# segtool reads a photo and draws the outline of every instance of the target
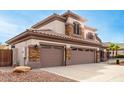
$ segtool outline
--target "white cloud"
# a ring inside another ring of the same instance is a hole
[[[10,19],[2,16],[0,16],[0,42],[4,42],[16,35],[20,33],[20,30],[21,32],[23,28],[17,24],[14,23],[9,21],[8,19]]]

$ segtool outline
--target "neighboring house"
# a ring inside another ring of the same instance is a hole
[[[118,43],[118,46],[121,48],[118,50],[118,54],[123,55],[124,55],[124,43]]]
[[[119,49],[117,53],[117,54],[122,55],[124,55],[124,43],[116,43],[120,48]],[[109,50],[110,57],[115,56],[116,56],[116,51],[114,51],[114,55],[113,56],[113,51],[111,50]],[[110,42],[105,42],[105,43],[108,47],[110,44]]]
[[[102,45],[101,39],[97,36],[96,31],[97,29],[84,25],[87,20],[74,13],[70,11],[67,11],[67,12],[61,15],[57,14],[54,14],[39,22],[34,25],[29,29],[28,29],[24,32],[9,40],[5,43],[12,44],[10,45],[15,46],[14,52],[16,52],[15,58],[13,62],[13,64],[19,63],[21,65],[27,65],[33,67],[42,67],[61,66],[70,65],[88,63],[94,63],[107,60],[107,49],[106,51],[107,45],[106,47],[103,43]]]

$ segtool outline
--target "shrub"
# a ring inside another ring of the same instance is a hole
[[[124,58],[124,55],[121,55],[119,54],[115,57],[118,58]]]

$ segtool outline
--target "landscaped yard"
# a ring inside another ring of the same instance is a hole
[[[3,72],[4,71],[0,71],[0,82],[75,82],[75,80],[69,79],[58,75],[54,74],[44,71],[32,71],[24,73],[15,73],[7,71]]]

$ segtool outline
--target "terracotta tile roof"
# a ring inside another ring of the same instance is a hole
[[[95,45],[102,46],[102,43],[95,42],[87,40],[84,40],[80,38],[73,37],[59,33],[56,32],[49,29],[27,29],[26,31],[22,33],[7,41],[5,42],[9,44],[10,44],[19,40],[21,39],[19,38],[22,38],[30,36],[35,36],[49,38],[57,39],[67,41],[71,41],[81,43],[87,44],[91,44]]]
[[[74,41],[72,40],[86,43],[96,44],[100,45],[102,43],[97,43],[92,41],[86,40],[84,40],[80,38],[73,37],[66,35],[55,32],[49,29],[50,30],[36,29],[29,29],[29,30],[32,34],[35,33],[43,36],[52,37],[60,39],[69,40],[70,40]]]
[[[20,38],[28,36],[36,36],[50,38],[59,39],[67,41],[65,40],[67,40],[75,42],[90,44],[101,46],[103,44],[100,43],[87,40],[84,40],[80,38],[73,37],[59,33],[56,32],[49,29],[27,29],[26,31],[9,40],[7,41],[6,42],[6,43],[11,44],[13,42],[20,40]]]

